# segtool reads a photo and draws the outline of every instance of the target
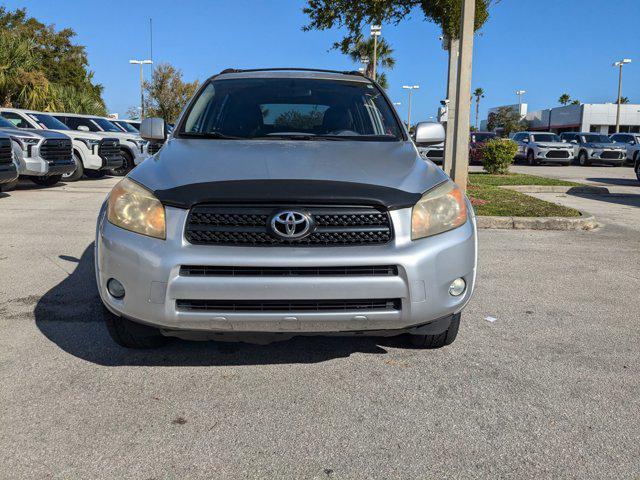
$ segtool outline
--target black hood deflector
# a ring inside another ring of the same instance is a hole
[[[421,198],[422,193],[414,193],[388,187],[361,183],[318,180],[282,179],[261,179],[259,180],[236,180],[209,182],[178,186],[170,189],[153,191],[154,195],[166,206],[188,209],[197,204],[207,203],[230,204],[281,204],[292,205],[296,204],[331,205],[363,205],[383,207],[390,210],[411,207]]]

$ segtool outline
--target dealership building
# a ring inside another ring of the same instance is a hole
[[[617,104],[608,103],[606,104],[591,104],[569,105],[528,112],[521,112],[522,116],[529,124],[529,129],[533,131],[550,131],[556,133],[561,133],[571,131],[594,132],[608,135],[615,133]],[[620,108],[620,132],[629,133],[640,133],[640,104],[623,104]],[[482,123],[486,128],[486,120]],[[489,112],[497,110],[492,108]]]

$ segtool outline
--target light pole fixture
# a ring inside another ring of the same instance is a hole
[[[374,41],[373,67],[373,80],[376,81],[377,77],[377,39],[381,34],[381,25],[372,25],[370,28],[370,33],[372,37],[373,35]]]
[[[619,72],[618,93],[617,101],[616,124],[616,133],[619,133],[620,127],[620,112],[621,108],[622,88],[622,67],[626,64],[631,63],[631,59],[623,59],[614,63],[613,62],[613,66],[619,68]]]
[[[518,97],[518,104],[519,106],[518,115],[522,115],[522,96],[527,92],[524,90],[516,90],[516,92],[515,92]]]
[[[410,132],[411,124],[411,111],[412,97],[412,93],[414,89],[419,89],[419,85],[413,85],[411,86],[405,85],[401,88],[408,90],[408,111],[407,128]]]
[[[140,119],[142,120],[144,117],[144,84],[143,65],[148,64],[153,64],[152,60],[129,60],[129,64],[135,64],[140,66]]]
[[[363,75],[368,75],[367,69],[370,62],[370,60],[367,56],[362,56],[360,59],[361,64],[362,62],[362,66],[360,70],[365,74]]]

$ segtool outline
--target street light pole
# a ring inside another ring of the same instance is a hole
[[[621,108],[622,88],[622,67],[626,64],[631,63],[631,59],[623,59],[618,61],[613,64],[614,67],[619,67],[619,71],[618,94],[617,101],[616,124],[616,133],[619,133],[620,127],[620,112]]]
[[[377,39],[381,34],[381,25],[372,25],[370,28],[370,33],[372,37],[373,35],[374,41],[373,67],[373,80],[376,81],[377,77]]]
[[[130,60],[129,63],[131,64],[135,64],[140,66],[140,113],[141,117],[140,120],[144,119],[144,84],[143,65],[148,64],[153,64],[152,60]]]
[[[515,92],[518,97],[518,104],[519,108],[518,111],[518,115],[521,116],[522,114],[522,95],[523,95],[527,92],[524,90],[516,90],[516,92]]]
[[[415,89],[419,89],[419,85],[415,85],[409,86],[405,85],[401,88],[408,90],[408,112],[407,127],[408,131],[410,131],[411,125],[411,115],[412,95],[412,91]]]

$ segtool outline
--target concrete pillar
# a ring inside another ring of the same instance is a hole
[[[443,165],[443,169],[447,175],[452,176],[454,141],[453,143],[454,136],[455,122],[456,100],[457,72],[458,65],[459,43],[459,39],[450,39],[448,48],[449,52],[448,77],[447,100],[448,98],[446,133]]]

